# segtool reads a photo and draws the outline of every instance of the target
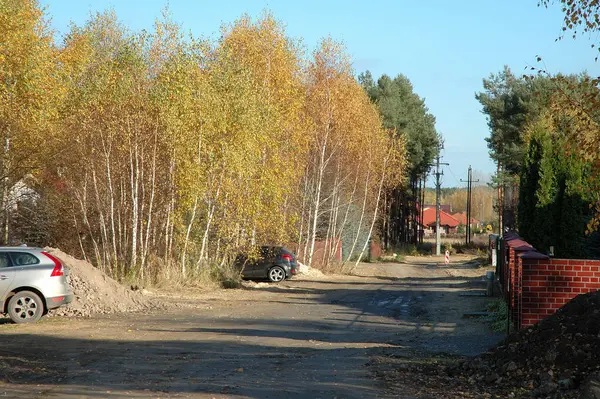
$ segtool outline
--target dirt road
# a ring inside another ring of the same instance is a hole
[[[170,299],[169,311],[146,314],[132,314],[90,319],[47,319],[35,325],[20,326],[9,324],[0,325],[2,363],[0,372],[7,382],[0,383],[0,397],[79,398],[121,397],[154,398],[188,397],[193,398],[357,398],[394,396],[374,376],[370,362],[389,350],[410,357],[412,353],[435,352],[469,355],[483,351],[501,339],[480,322],[462,317],[464,312],[483,310],[488,299],[479,297],[461,297],[459,292],[483,288],[477,282],[486,271],[459,264],[447,268],[417,257],[407,264],[364,264],[355,271],[360,275],[296,279],[277,285],[259,284],[253,289],[223,291]]]

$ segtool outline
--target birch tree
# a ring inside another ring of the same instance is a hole
[[[341,237],[352,237],[352,252],[365,248],[364,233],[370,237],[378,220],[381,192],[395,172],[389,168],[404,153],[392,158],[388,133],[382,129],[379,114],[354,78],[350,60],[340,43],[325,39],[309,61],[299,41],[288,36],[282,23],[267,12],[255,19],[246,15],[223,27],[217,40],[200,40],[185,35],[166,10],[150,32],[133,32],[121,23],[113,11],[95,14],[82,26],[73,26],[60,45],[54,44],[41,10],[35,1],[0,1],[0,129],[3,152],[0,162],[4,241],[8,235],[7,188],[26,175],[32,175],[45,206],[66,227],[44,239],[86,259],[119,280],[154,282],[178,277],[186,281],[228,263],[239,250],[250,251],[263,244],[294,245],[312,263],[317,240],[327,243],[322,259],[327,263],[341,248]],[[400,163],[395,164],[399,174],[404,170]]]

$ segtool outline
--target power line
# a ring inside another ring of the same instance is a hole
[[[450,167],[448,167],[448,171],[449,170],[451,174],[459,185],[460,185],[460,184],[462,180],[458,179]]]

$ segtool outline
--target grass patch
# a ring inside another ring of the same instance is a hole
[[[505,332],[509,316],[508,306],[503,299],[496,299],[488,303],[487,311],[494,315],[486,317],[484,321],[488,322],[490,324],[490,328],[495,332]],[[512,330],[512,323],[511,328]]]
[[[455,243],[450,246],[451,250],[450,253],[464,254],[482,256],[487,256],[488,246],[484,243],[471,242],[467,244],[465,243]]]
[[[355,267],[356,259],[346,262],[331,262],[328,264],[316,264],[311,266],[317,269],[326,274],[332,274],[351,275]],[[368,262],[364,261],[362,262],[369,263]]]
[[[351,275],[354,275],[357,266],[356,263],[356,259],[344,262],[332,262],[328,264],[313,264],[312,267],[319,270],[325,274]],[[363,259],[360,263],[373,263],[373,261],[367,261]],[[381,261],[381,258],[377,260],[377,261]]]
[[[149,284],[157,288],[167,288],[171,289],[184,288],[205,288],[216,289],[220,288],[227,289],[238,288],[242,287],[242,279],[239,270],[234,269],[231,264],[226,264],[222,265],[215,262],[206,262],[197,266],[193,264],[193,268],[187,269],[185,275],[181,269],[181,265],[177,264],[165,266],[160,274],[154,277],[154,284]]]
[[[377,259],[378,262],[393,263],[404,263],[406,256],[401,254],[392,253],[392,254],[383,255]]]
[[[416,245],[404,243],[394,247],[390,250],[383,254],[378,260],[384,262],[391,262],[404,263],[406,256],[420,256],[431,255],[433,246],[431,243],[425,243]]]

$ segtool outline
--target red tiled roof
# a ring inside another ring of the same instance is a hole
[[[453,217],[458,220],[461,224],[466,225],[467,215],[466,217],[466,212],[461,212],[453,214]],[[472,217],[471,218],[471,224],[478,224],[481,222],[480,221]]]
[[[436,208],[426,208],[423,212],[423,216],[424,226],[435,226],[436,222]],[[440,211],[440,225],[452,227],[456,227],[461,223],[451,215],[441,210]]]
[[[451,205],[447,204],[440,204],[440,210],[450,214],[452,213],[452,210]],[[433,204],[425,204],[424,206],[425,210],[427,208],[431,208],[435,209],[435,205]]]

